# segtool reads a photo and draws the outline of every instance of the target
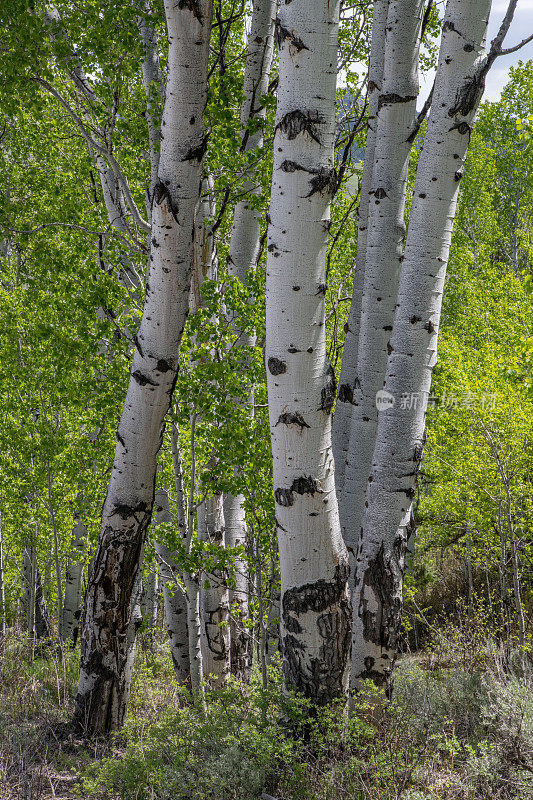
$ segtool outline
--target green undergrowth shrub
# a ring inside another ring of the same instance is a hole
[[[97,761],[83,775],[82,798],[102,800],[259,800],[264,792],[280,800],[488,800],[533,800],[533,718],[532,679],[487,644],[483,656],[468,661],[454,656],[465,647],[456,634],[447,657],[442,651],[446,639],[439,639],[440,659],[436,661],[430,651],[422,656],[404,658],[398,666],[392,702],[368,681],[354,699],[351,716],[336,704],[312,714],[305,700],[283,696],[279,662],[271,665],[268,688],[263,690],[258,675],[246,689],[234,683],[224,689],[206,692],[206,712],[192,703],[186,693],[170,687],[167,662],[156,656],[147,659],[137,673],[128,720],[121,736],[116,739],[112,757]]]

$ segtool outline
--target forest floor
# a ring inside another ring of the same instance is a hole
[[[457,638],[452,642],[448,631],[440,647],[401,660],[392,704],[371,687],[358,700],[355,714],[349,720],[336,708],[310,723],[306,704],[284,700],[279,689],[279,669],[274,666],[271,686],[265,689],[257,679],[245,692],[237,685],[207,695],[207,716],[191,705],[185,693],[176,687],[164,639],[157,641],[154,648],[139,649],[127,723],[122,734],[113,740],[87,740],[73,734],[69,725],[76,685],[78,653],[71,650],[61,662],[52,648],[33,655],[23,635],[11,634],[0,646],[0,800],[259,800],[264,792],[283,800],[533,800],[533,678],[503,666],[500,650]],[[287,736],[287,719],[293,734]]]

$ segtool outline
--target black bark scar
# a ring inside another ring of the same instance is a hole
[[[285,134],[289,140],[293,140],[301,133],[305,132],[318,143],[320,144],[316,129],[316,126],[324,123],[324,119],[320,116],[318,112],[304,112],[297,109],[284,115],[280,122],[276,125],[276,130],[279,129]]]
[[[298,52],[304,49],[307,50],[309,49],[300,38],[283,26],[278,18],[276,18],[275,23],[274,39],[279,49],[287,38],[291,46]]]
[[[297,412],[293,413],[288,412],[281,414],[275,425],[282,424],[288,425],[293,424],[299,425],[300,429],[307,428],[311,427],[307,424],[302,415]]]

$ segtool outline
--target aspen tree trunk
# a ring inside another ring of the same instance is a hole
[[[4,570],[3,547],[3,532],[1,515],[0,511],[0,632],[4,637],[6,633],[6,604],[5,587]]]
[[[78,639],[82,602],[82,586],[84,563],[83,557],[86,545],[87,533],[85,526],[79,517],[72,533],[71,550],[67,564],[65,584],[64,601],[62,617],[62,624],[60,633],[62,642],[70,642],[74,647]]]
[[[204,676],[215,686],[222,686],[227,682],[230,671],[229,594],[226,577],[222,570],[204,573],[200,591],[202,623],[202,653]],[[225,531],[224,526],[223,497],[221,492],[216,492],[208,497],[198,510],[198,540],[209,542],[223,548]]]
[[[244,75],[243,98],[240,115],[241,127],[241,149],[245,152],[252,152],[262,147],[264,142],[264,134],[262,126],[255,131],[249,131],[249,124],[265,117],[265,110],[259,99],[267,93],[273,54],[273,34],[276,4],[271,0],[254,0],[250,31],[247,40],[246,62]],[[236,204],[235,209],[228,258],[228,271],[246,285],[248,270],[256,266],[259,253],[260,235],[259,214],[249,199],[259,195],[260,189],[256,176],[252,174],[244,183],[243,187],[248,196]],[[231,652],[231,672],[242,680],[249,680],[251,668],[251,640],[243,621],[248,617],[248,565],[245,558],[236,558],[235,563],[235,587],[230,590],[230,603],[233,610],[230,626]],[[234,495],[227,493],[224,498],[226,545],[231,548],[246,545],[247,533],[243,494]],[[253,346],[255,341],[240,336],[241,347]]]
[[[354,636],[352,683],[355,688],[361,679],[372,678],[380,685],[389,681],[396,653],[402,605],[402,583],[406,542],[409,536],[412,503],[425,437],[425,415],[436,351],[443,287],[459,184],[472,124],[483,87],[483,81],[479,79],[490,0],[447,0],[431,114],[418,166],[389,356],[385,388],[394,397],[394,403],[380,411],[373,462],[368,483],[362,536],[358,552],[354,602]]]
[[[337,184],[333,153],[339,3],[322,0],[293,0],[279,9],[276,30],[280,50],[279,83],[268,241],[266,299],[266,354],[276,516],[281,568],[281,626],[285,683],[320,705],[344,694],[347,688],[350,646],[350,605],[348,585],[348,557],[340,532],[331,447],[331,412],[335,396],[335,377],[326,357],[324,300],[330,201]]]
[[[182,684],[188,680],[190,675],[189,649],[187,619],[187,605],[178,566],[172,553],[167,547],[159,541],[155,546],[158,558],[161,581],[163,588],[163,597],[165,622],[168,635],[171,655],[178,683]],[[171,522],[168,494],[163,490],[159,490],[155,495],[156,525]],[[183,498],[178,498],[178,525],[183,537],[185,525]]]
[[[31,640],[35,637],[35,610],[36,584],[37,568],[35,562],[35,552],[34,548],[30,546],[26,546],[23,553],[23,572],[24,584],[23,605],[28,635]]]
[[[30,638],[36,640],[50,638],[51,631],[40,571],[38,567],[36,549],[31,546],[26,546],[23,553],[24,595],[24,607],[26,615],[28,634]]]
[[[349,444],[352,407],[357,381],[357,362],[359,339],[359,329],[365,270],[367,225],[370,202],[376,140],[378,106],[383,77],[387,20],[390,0],[376,0],[373,9],[372,34],[367,91],[368,113],[368,124],[358,214],[357,250],[353,292],[348,319],[346,326],[342,360],[332,434],[333,452],[335,464],[335,482],[339,497],[340,515],[342,521],[342,491]]]
[[[117,436],[118,440],[110,483],[102,515],[101,533],[87,590],[83,629],[80,674],[75,716],[76,723],[91,733],[103,733],[120,728],[126,711],[128,690],[127,635],[132,606],[132,598],[153,505],[157,453],[161,445],[163,421],[169,407],[177,374],[179,347],[187,313],[195,213],[198,203],[202,160],[206,145],[203,122],[206,99],[207,70],[211,17],[211,0],[198,0],[176,5],[166,0],[165,5],[169,42],[167,90],[162,125],[161,155],[152,208],[152,242],[143,316],[137,337],[129,386]]]
[[[412,144],[409,140],[415,123],[416,101],[419,92],[418,71],[419,42],[424,0],[391,0],[388,11],[383,72],[380,86],[372,93],[377,96],[377,112],[373,124],[376,130],[373,151],[373,171],[368,191],[370,200],[366,213],[366,254],[364,260],[364,276],[358,339],[358,353],[344,482],[339,501],[341,528],[349,552],[354,559],[360,538],[366,488],[372,462],[377,426],[376,393],[383,388],[388,355],[387,348],[392,329],[397,299],[405,231],[404,213],[408,162]]]
[[[151,223],[151,211],[155,190],[158,180],[158,171],[159,167],[161,135],[158,118],[164,101],[164,90],[159,58],[159,52],[156,29],[149,23],[146,16],[151,13],[150,2],[143,2],[145,15],[139,18],[138,23],[144,50],[144,57],[142,65],[143,81],[147,100],[146,105],[146,115],[148,130],[151,172],[146,205],[148,216]]]

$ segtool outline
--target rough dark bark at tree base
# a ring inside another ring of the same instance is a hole
[[[324,705],[345,694],[345,675],[350,658],[351,638],[351,607],[347,586],[349,567],[345,562],[336,567],[334,581],[321,580],[285,591],[282,598],[282,616],[283,626],[282,645],[285,686],[300,693],[317,705]],[[306,649],[304,642],[295,635],[303,632],[298,618],[310,611],[317,613],[316,624],[322,642],[319,658],[311,659],[310,670],[301,657]]]
[[[125,519],[126,509],[116,510],[122,522],[128,521],[131,528],[125,532],[122,524],[119,531],[107,526],[97,549],[87,590],[81,646],[80,673],[85,676],[85,691],[78,690],[74,719],[75,726],[84,732],[106,734],[121,727],[125,716],[129,695],[129,676],[131,653],[128,631],[132,622],[132,601],[140,564],[142,550],[151,515],[151,509],[131,509],[132,513]],[[89,617],[92,624],[86,624]]]

